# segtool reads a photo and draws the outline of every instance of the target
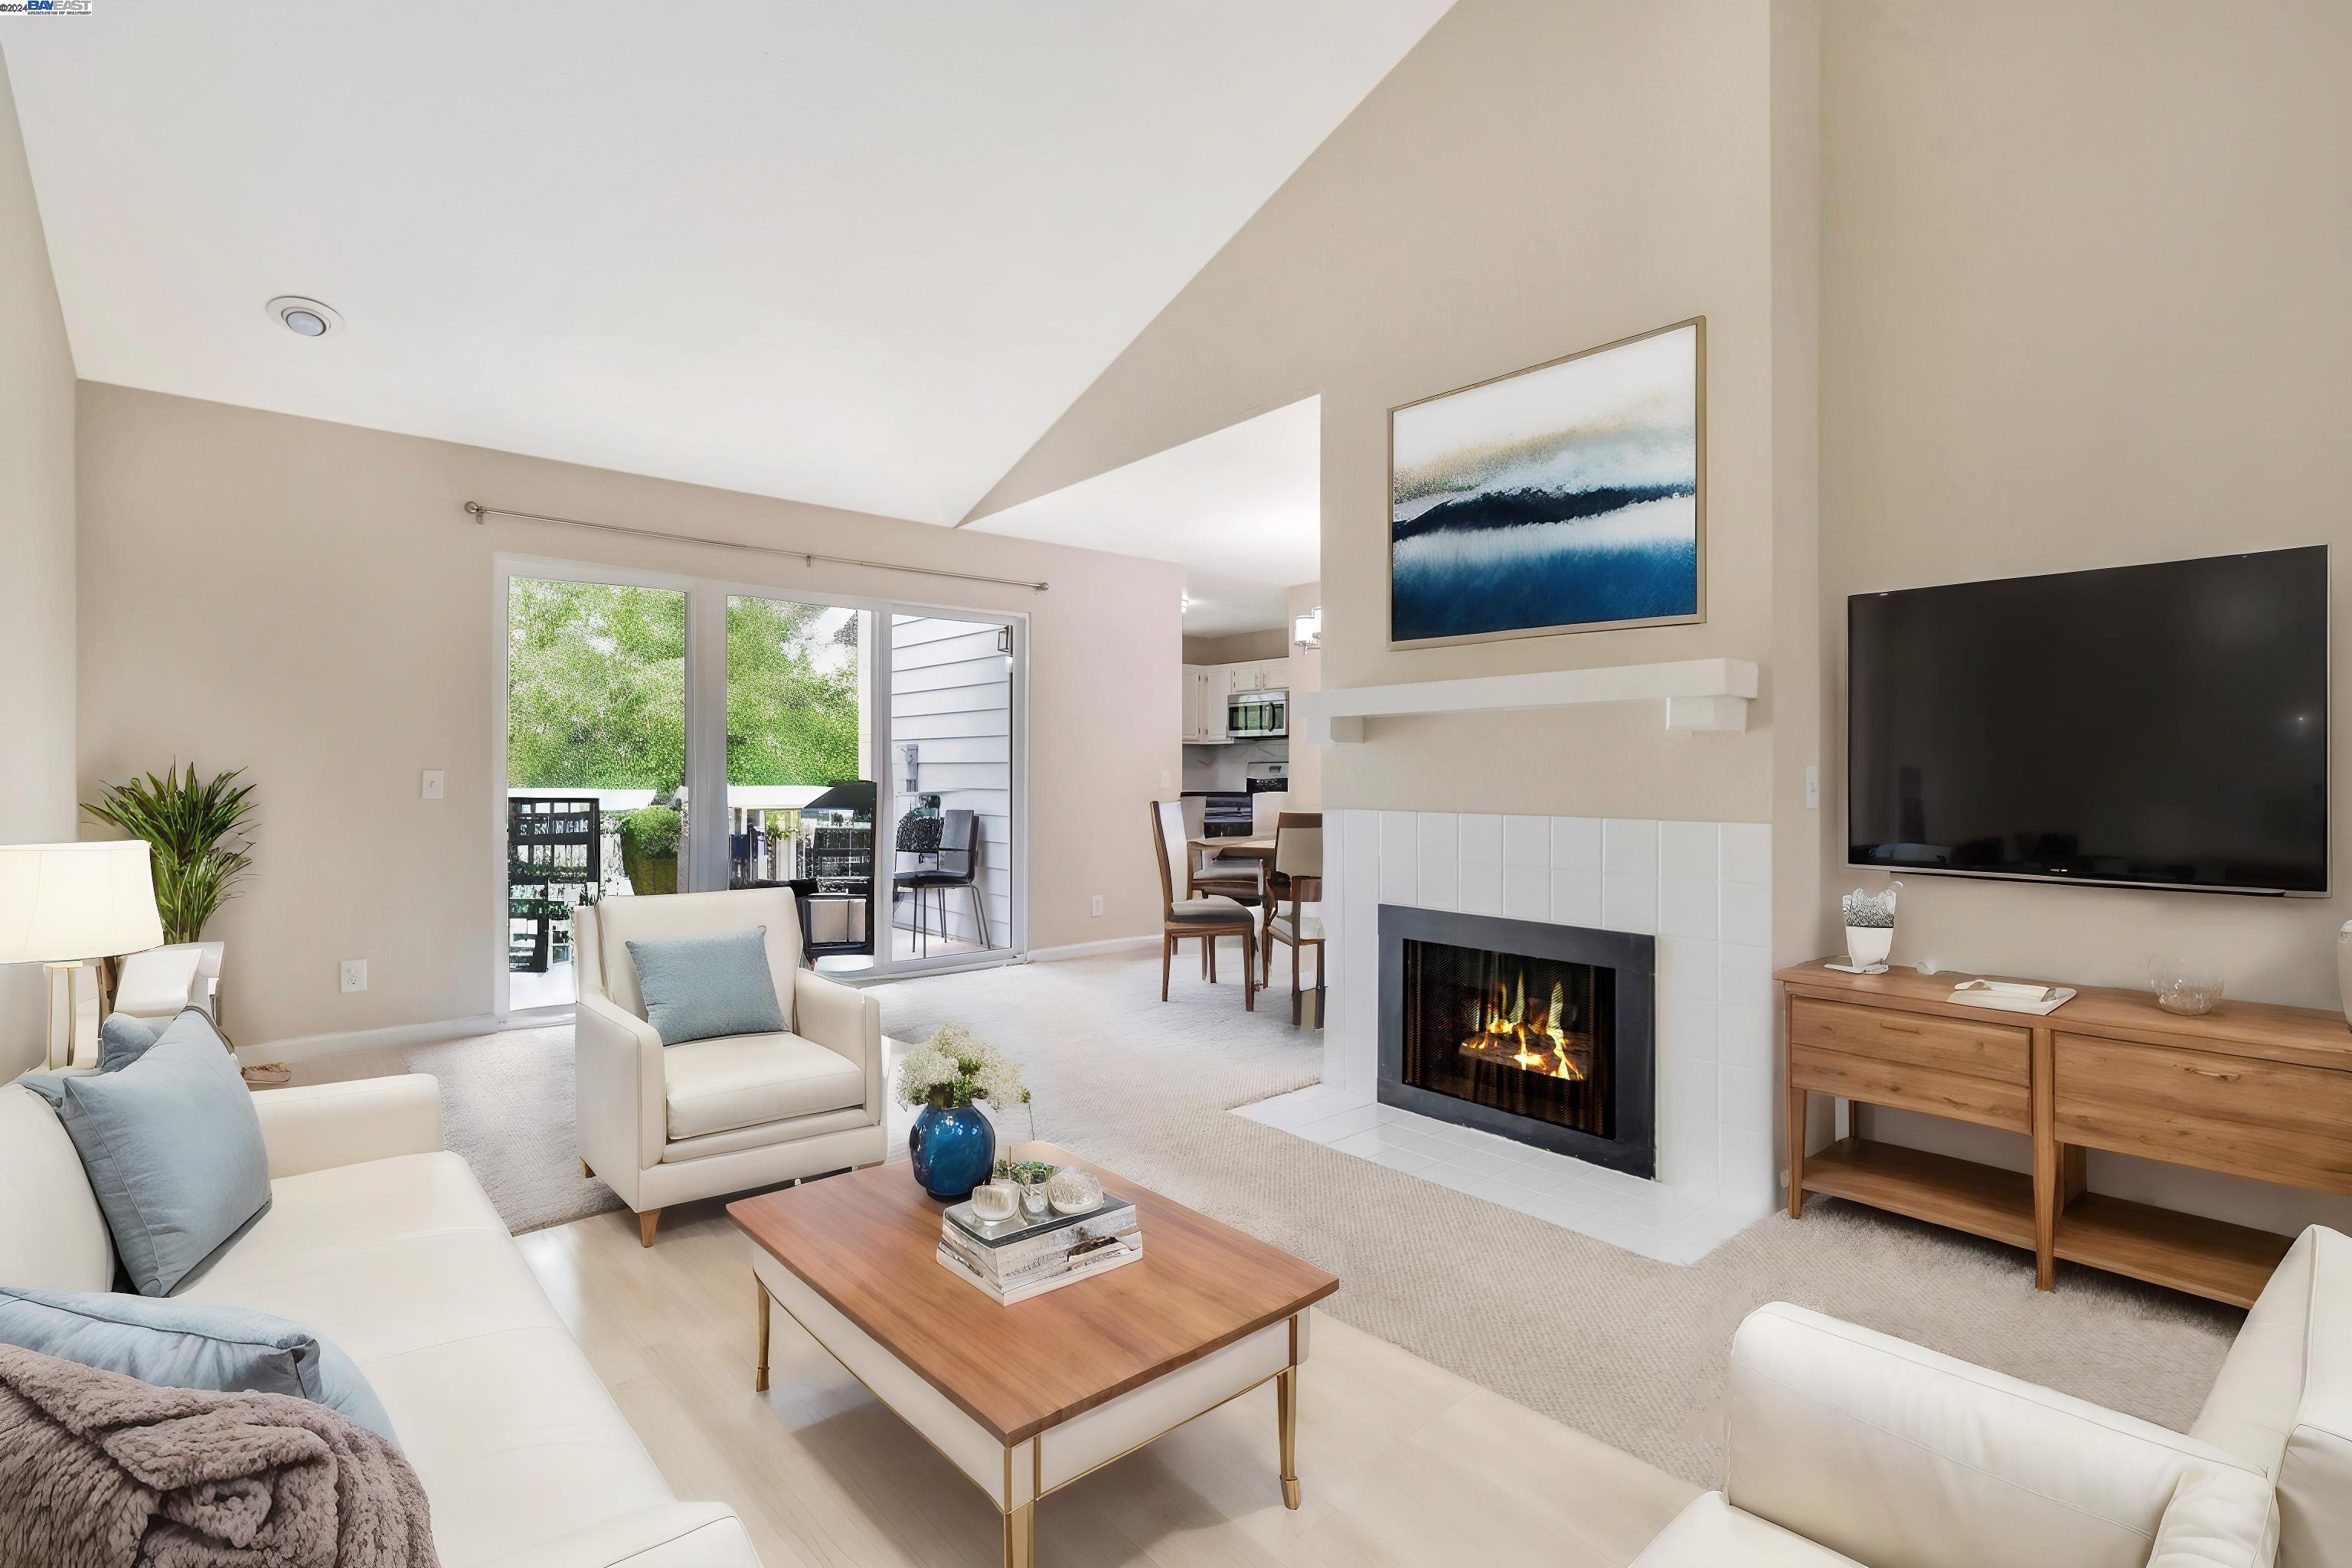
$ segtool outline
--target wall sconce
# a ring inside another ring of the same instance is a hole
[[[1319,650],[1322,626],[1322,608],[1318,605],[1308,614],[1296,617],[1294,625],[1294,646],[1303,650]]]

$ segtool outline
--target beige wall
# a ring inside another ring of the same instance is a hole
[[[2352,910],[2345,845],[2352,817],[2352,101],[2341,79],[2352,51],[2352,8],[2331,0],[2234,6],[2122,0],[1938,4],[1828,6],[1823,49],[1822,611],[1830,668],[1843,668],[1843,599],[1860,591],[2334,542],[2336,898],[2320,901],[2063,889],[1913,876],[1900,921],[1896,959],[2135,987],[2159,949],[2219,960],[2235,995],[2335,1007],[2334,934]],[[2352,1205],[2114,1162],[2094,1167],[2093,1184],[2285,1226],[2323,1213],[2352,1219]],[[1830,890],[1884,879],[1847,868],[1834,832],[1822,855]],[[1887,1117],[1881,1130],[1948,1143],[1947,1127]]]
[[[502,894],[493,793],[504,768],[493,734],[494,552],[563,557],[824,592],[1026,612],[1031,616],[1032,949],[1153,931],[1156,893],[1142,808],[1180,763],[1178,567],[854,514],[107,385],[80,387],[81,651],[80,769],[83,786],[179,758],[212,770],[243,764],[260,792],[257,876],[217,928],[230,941],[229,1023],[242,1043],[478,1016],[490,1009]],[[1045,595],[526,524],[473,525],[458,509],[468,499],[564,515],[1052,582]],[[370,960],[370,991],[340,995],[335,965],[345,956]],[[419,799],[423,768],[446,770],[446,798]],[[1107,914],[1089,918],[1088,895],[1100,891]]]
[[[1239,662],[1285,658],[1291,652],[1286,629],[1267,628],[1215,637],[1184,637],[1182,662],[1199,665]]]
[[[1304,396],[1320,394],[1325,680],[1335,687],[1712,656],[1738,656],[1768,667],[1748,735],[1666,735],[1662,705],[1374,721],[1367,743],[1328,748],[1322,766],[1326,805],[1767,820],[1771,814],[1773,493],[1770,59],[1766,0],[1693,0],[1636,6],[1616,0],[1461,0],[981,504],[992,511]],[[1391,652],[1385,647],[1386,411],[1392,405],[1702,313],[1708,319],[1707,624]],[[1465,768],[1465,756],[1509,758],[1505,766]]]
[[[1287,773],[1291,805],[1298,810],[1323,808],[1323,747],[1302,739],[1294,721],[1288,746]],[[1290,664],[1289,690],[1294,694],[1322,689],[1321,650],[1292,647],[1288,650]],[[1291,625],[1322,603],[1320,582],[1292,585],[1287,594],[1287,615]]]
[[[74,371],[8,82],[0,69],[0,843],[64,841],[77,837],[75,781],[75,554]],[[40,1061],[44,1012],[43,971],[34,966],[0,966],[0,1080]]]

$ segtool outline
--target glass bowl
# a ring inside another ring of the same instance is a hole
[[[1084,1214],[1099,1206],[1103,1201],[1104,1194],[1100,1182],[1089,1173],[1075,1167],[1065,1167],[1055,1173],[1048,1184],[1048,1197],[1055,1213],[1066,1215]]]
[[[2190,1016],[2208,1014],[2221,1000],[2224,989],[2223,977],[2217,967],[2198,962],[2161,957],[2149,963],[2149,979],[2158,1005],[2168,1011]]]

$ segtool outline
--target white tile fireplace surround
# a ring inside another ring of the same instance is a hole
[[[1248,1118],[1664,1261],[1692,1263],[1779,1203],[1773,1144],[1769,828],[1766,825],[1350,810],[1327,811],[1325,903],[1330,967],[1324,1077],[1320,1086],[1240,1110]],[[1379,1103],[1379,911],[1383,903],[1656,935],[1656,1181],[1643,1179]]]

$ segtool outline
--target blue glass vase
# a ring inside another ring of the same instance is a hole
[[[996,1138],[992,1122],[977,1106],[969,1104],[952,1109],[926,1105],[915,1119],[908,1146],[915,1177],[931,1197],[948,1203],[960,1202],[990,1178],[995,1161]]]

